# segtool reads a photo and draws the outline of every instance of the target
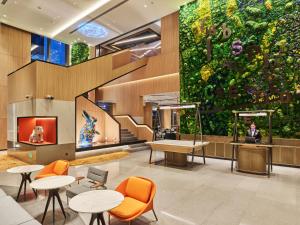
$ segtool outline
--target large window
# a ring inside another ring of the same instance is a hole
[[[42,36],[34,34],[32,34],[31,57],[32,60],[39,60],[46,61],[57,64],[62,65],[66,65],[67,63],[67,55],[68,45],[65,44],[61,42]]]
[[[49,61],[56,64],[65,65],[66,63],[66,53],[67,47],[66,49],[66,44],[63,43],[52,39],[51,41],[50,39],[50,59]]]

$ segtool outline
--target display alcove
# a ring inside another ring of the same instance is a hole
[[[18,117],[17,120],[17,127],[18,125],[17,134],[17,141],[21,143],[33,145],[38,146],[49,145],[53,145],[57,144],[57,117],[39,116],[34,116],[32,117]]]

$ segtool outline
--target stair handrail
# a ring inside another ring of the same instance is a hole
[[[153,129],[147,124],[141,124],[137,123],[131,115],[127,114],[122,114],[118,115],[112,115],[115,117],[127,117],[134,123],[136,127],[140,127],[143,126],[148,128],[150,132],[151,131],[153,134]]]

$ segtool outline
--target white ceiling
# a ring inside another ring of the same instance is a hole
[[[91,45],[95,45],[148,23],[159,19],[178,10],[180,6],[192,0],[129,0],[123,4],[97,19],[88,25],[83,26],[90,35],[96,37],[88,37],[78,31],[71,33],[70,32],[76,29],[81,25],[94,18],[100,14],[124,1],[122,0],[8,0],[5,5],[0,4],[0,22],[34,33],[39,34],[59,40],[69,44],[75,41],[84,41]],[[97,34],[95,29],[98,30]]]

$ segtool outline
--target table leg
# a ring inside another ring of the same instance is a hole
[[[95,220],[97,220],[98,215],[93,213],[91,216],[90,222],[89,225],[93,225]]]
[[[24,176],[25,175],[21,174],[22,178],[22,180],[19,188],[17,197],[16,201],[18,201],[21,191],[25,181]]]
[[[46,205],[43,216],[41,224],[42,222],[42,225],[46,216],[49,205],[52,197],[53,197],[52,192],[53,191],[50,191],[48,197]]]
[[[232,154],[231,167],[231,172],[233,172],[233,167],[234,159],[235,151],[235,147],[233,144],[232,149]]]
[[[61,209],[65,218],[66,218],[66,214],[63,207],[61,199],[58,192],[60,190],[58,189],[53,189],[55,190],[50,190],[49,193],[46,205],[43,216],[42,220],[42,224],[43,223],[46,216],[49,205],[51,201],[52,198],[53,216],[52,214],[53,218],[53,225],[55,222],[55,199],[56,197],[58,201]]]
[[[58,190],[56,190],[54,194],[56,197],[59,203],[61,209],[65,218],[66,218],[66,214],[64,210],[62,202],[60,196],[58,192]]]
[[[272,152],[273,154],[273,150],[271,147],[270,150],[271,154],[270,152],[271,159],[270,157],[271,163],[270,161],[271,165],[271,171],[273,171],[273,156]]]
[[[101,224],[104,225],[106,225],[104,218],[103,213],[101,213],[100,212],[99,217],[101,221]]]
[[[30,175],[32,173],[28,174],[28,180],[30,184],[32,181]],[[36,190],[32,188],[33,191],[37,199],[37,191]]]
[[[269,148],[268,151],[268,177],[270,177],[270,173],[271,163],[271,153],[270,155],[271,152]]]
[[[55,199],[53,195],[52,200],[52,219],[54,225],[55,222]]]
[[[194,159],[195,149],[193,147],[192,154],[192,159],[191,166],[193,169],[194,163]]]
[[[205,147],[202,147],[203,156],[203,160],[204,164],[206,164],[206,160]]]
[[[152,152],[153,154],[152,146],[150,152],[149,164],[153,163],[151,162],[152,160]]]

